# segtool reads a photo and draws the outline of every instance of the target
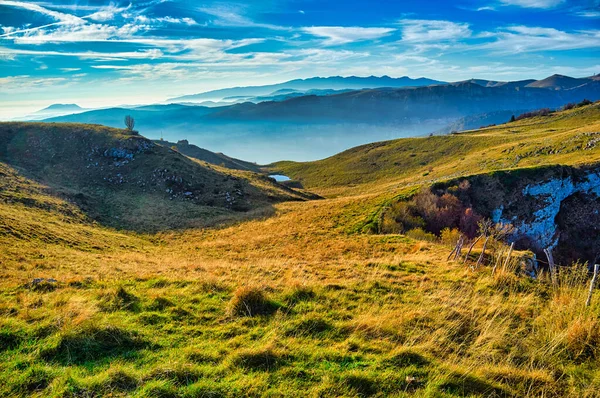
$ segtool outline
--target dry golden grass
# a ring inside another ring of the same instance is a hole
[[[599,335],[600,298],[595,296],[590,307],[584,307],[588,276],[580,271],[562,272],[557,287],[544,278],[533,280],[518,274],[517,260],[490,274],[501,248],[492,246],[485,266],[473,271],[466,263],[445,261],[455,238],[449,234],[444,241],[422,241],[399,235],[373,235],[358,233],[385,201],[411,189],[395,179],[368,193],[368,187],[353,194],[321,200],[278,204],[269,212],[215,227],[148,235],[122,232],[86,222],[70,204],[50,196],[39,186],[6,194],[12,198],[21,193],[44,205],[4,200],[0,201],[0,395],[5,396],[325,396],[442,396],[600,396]],[[58,281],[40,285],[30,284],[34,278],[53,278]],[[472,258],[482,249],[477,245]]]

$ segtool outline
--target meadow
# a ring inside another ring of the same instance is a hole
[[[281,163],[268,167],[290,176],[324,199],[273,204],[269,209],[258,208],[213,226],[147,233],[92,223],[76,205],[55,195],[47,186],[22,176],[18,169],[1,163],[0,222],[0,395],[74,397],[117,396],[153,397],[322,396],[367,397],[552,396],[600,396],[600,296],[595,294],[589,307],[584,306],[590,283],[584,267],[565,267],[555,285],[546,277],[531,279],[518,272],[520,254],[493,275],[490,269],[501,249],[500,242],[480,268],[471,269],[482,247],[478,244],[468,262],[447,260],[454,240],[424,240],[399,234],[375,235],[366,228],[389,202],[410,194],[419,186],[459,175],[550,164],[594,164],[600,156],[598,148],[584,149],[600,130],[600,108],[597,104],[542,118],[534,118],[457,135],[393,141],[357,148],[323,161],[305,164]]]

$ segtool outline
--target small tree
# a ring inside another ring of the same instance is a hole
[[[516,120],[515,115],[512,115],[510,121],[511,122],[515,122]]]
[[[132,132],[133,130],[135,125],[135,121],[133,117],[129,115],[127,115],[124,120],[126,126],[128,131]]]

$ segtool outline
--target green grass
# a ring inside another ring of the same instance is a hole
[[[592,164],[600,160],[600,145],[592,145],[600,129],[600,103],[556,113],[549,116],[532,118],[497,126],[452,135],[405,139],[373,143],[353,148],[324,160],[303,163],[291,162],[280,162],[267,166],[267,170],[284,174],[300,182],[307,188],[334,195],[380,190],[384,187],[388,188],[401,183],[429,183],[459,176],[492,171],[555,164],[575,165],[582,164]],[[585,149],[591,141],[590,148]]]
[[[267,211],[253,210],[252,217],[233,218],[217,227],[201,226],[153,233],[122,230],[91,220],[87,212],[58,191],[57,180],[43,181],[21,166],[0,164],[0,396],[90,397],[94,396],[173,397],[312,396],[377,397],[600,396],[600,299],[594,294],[591,307],[584,307],[589,279],[581,267],[563,270],[555,287],[546,276],[534,281],[516,272],[521,252],[514,252],[515,261],[492,276],[490,267],[501,248],[491,247],[485,265],[474,272],[465,264],[446,261],[452,242],[426,241],[400,235],[366,234],[390,201],[410,197],[420,185],[450,180],[455,173],[482,174],[512,168],[504,163],[519,150],[529,154],[509,176],[521,176],[540,170],[519,168],[549,165],[577,165],[597,162],[598,149],[580,150],[598,127],[598,105],[455,136],[402,140],[370,146],[369,157],[378,154],[382,167],[362,169],[365,147],[347,152],[345,167],[334,168],[333,160],[297,165],[305,183],[330,197],[322,200],[271,203]],[[234,174],[263,192],[286,192],[256,174]],[[408,163],[386,171],[387,162],[402,161]],[[354,171],[359,186],[345,187]],[[58,282],[33,283],[34,278],[54,278]],[[183,158],[187,168],[197,170],[191,160]],[[534,152],[546,140],[550,149]],[[119,206],[129,205],[123,195]]]
[[[313,196],[279,185],[262,174],[226,169],[186,157],[168,148],[155,144],[143,137],[130,135],[123,130],[96,125],[41,123],[0,123],[0,161],[10,180],[2,188],[4,199],[13,202],[21,200],[27,206],[44,206],[44,201],[40,202],[40,196],[18,199],[32,189],[23,189],[24,184],[35,188],[47,196],[54,196],[53,202],[61,200],[75,204],[87,218],[115,228],[149,232],[194,226],[204,226],[230,219],[242,219],[245,212],[252,218],[252,210],[267,213],[272,204],[287,200],[305,200]],[[19,174],[10,171],[10,167],[19,169]]]

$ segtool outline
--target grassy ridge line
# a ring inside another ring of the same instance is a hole
[[[314,189],[323,194],[337,195],[386,189],[397,184],[416,183],[490,171],[551,164],[562,164],[571,165],[596,163],[600,158],[600,145],[595,145],[589,150],[583,150],[588,143],[598,137],[584,134],[600,132],[600,104],[593,104],[585,107],[559,112],[550,116],[527,119],[503,125],[453,135],[393,140],[360,146],[323,160],[303,163],[289,162],[279,162],[266,167],[271,172],[278,172],[300,181],[308,189]]]
[[[203,226],[226,218],[239,219],[242,213],[251,213],[281,201],[310,199],[315,196],[280,185],[263,175],[247,171],[232,170],[191,159],[173,150],[153,143],[143,137],[129,134],[122,130],[95,125],[52,123],[0,123],[0,160],[13,167],[18,174],[43,184],[48,194],[76,204],[87,217],[113,227],[148,232],[154,232],[166,229]]]

